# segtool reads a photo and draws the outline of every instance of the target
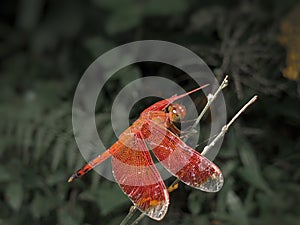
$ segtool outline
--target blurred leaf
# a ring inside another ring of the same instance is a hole
[[[136,84],[136,86],[141,85],[142,84],[138,81],[135,81],[137,79],[141,78],[141,75],[139,71],[136,67],[132,66],[127,66],[117,73],[113,78],[114,79],[120,80],[121,86],[123,87],[130,83],[134,81],[139,83]],[[132,89],[134,89],[133,87]]]
[[[61,161],[65,151],[65,142],[64,138],[58,138],[55,143],[54,147],[53,148],[53,157],[52,161],[51,168],[53,171],[56,170],[60,162]]]
[[[129,201],[127,196],[122,192],[118,185],[114,184],[115,185],[109,185],[111,186],[110,189],[106,188],[104,187],[106,186],[100,186],[98,194],[99,194],[99,199],[98,197],[97,202],[101,210],[101,214],[104,215],[106,215],[112,212],[117,208],[121,206],[128,205]]]
[[[188,205],[187,203],[188,208],[192,214],[199,214],[201,212],[203,201],[203,193],[191,192],[188,198]]]
[[[94,36],[96,37],[91,37],[87,39],[84,43],[84,44],[87,49],[91,54],[94,58],[98,57],[105,52],[115,47],[115,44],[111,41],[105,39],[100,36]]]
[[[42,33],[44,32],[49,34],[54,37],[58,38],[62,37],[66,38],[70,38],[76,35],[79,31],[83,23],[82,19],[83,21],[81,10],[81,5],[80,1],[65,0],[59,3],[51,5],[52,9],[46,14],[41,29]],[[47,44],[46,42],[42,44]]]
[[[246,210],[247,214],[249,214],[254,211],[256,206],[254,197],[255,193],[255,189],[254,187],[250,187],[248,190],[246,198],[244,204],[245,212]]]
[[[218,221],[211,221],[207,214],[202,214],[200,215],[192,215],[180,217],[180,220],[182,220],[182,222],[181,224],[187,225],[186,224],[198,225],[199,224],[203,225],[207,225],[215,222],[218,223]],[[172,224],[174,220],[174,219],[169,223]]]
[[[220,152],[220,156],[223,157],[233,157],[237,156],[237,154],[238,144],[236,140],[237,140],[238,136],[236,135],[236,131],[233,126],[233,129],[229,131],[226,137],[226,145],[224,149],[223,147],[221,151]]]
[[[275,182],[277,182],[277,181],[282,179],[284,175],[284,172],[280,169],[273,166],[275,165],[271,165],[267,166],[264,170],[264,173],[268,180]]]
[[[90,189],[84,192],[80,195],[80,198],[84,200],[91,200],[97,203],[101,211],[101,215],[107,215],[112,212],[116,209],[124,205],[129,205],[129,200],[127,196],[122,192],[118,185],[105,182],[104,182],[100,184],[98,189]]]
[[[110,124],[107,124],[101,127],[101,133],[100,133],[103,143],[109,146],[110,145],[114,143],[111,143],[113,139],[114,141],[116,137],[115,136],[114,130],[112,128]]]
[[[231,224],[248,225],[249,223],[246,212],[239,197],[232,191],[229,191],[227,197],[227,202],[230,214],[230,216],[229,218],[231,222]]]
[[[16,144],[19,149],[21,149],[23,146],[22,145],[25,132],[26,126],[27,124],[22,121],[21,121],[17,124],[16,135],[15,133],[16,137]]]
[[[32,214],[35,218],[39,218],[43,216],[47,216],[49,215],[51,210],[55,208],[57,205],[58,204],[57,199],[55,196],[43,196],[38,193],[36,193],[30,207]]]
[[[224,177],[228,177],[232,176],[232,175],[235,171],[239,170],[238,165],[238,161],[236,160],[232,160],[230,161],[222,167],[222,172]]]
[[[64,97],[65,93],[68,91],[65,86],[60,83],[59,81],[55,81],[41,82],[36,81],[34,86],[34,90],[33,92],[35,93],[36,97],[32,103],[35,104],[39,105],[39,107],[47,108],[51,108],[52,109],[57,106],[58,111],[53,112],[54,115],[57,115],[59,113],[66,113],[65,108],[66,107],[58,107],[58,106],[62,106],[61,103],[61,98]],[[47,99],[47,101],[43,100]]]
[[[187,11],[188,5],[187,1],[177,0],[166,0],[162,1],[156,0],[148,0],[146,3],[144,10],[146,15],[156,16],[159,15],[174,15],[179,14],[185,12],[186,9]]]
[[[212,25],[212,23],[217,21],[218,17],[222,12],[222,8],[218,6],[211,6],[213,7],[208,7],[204,9],[201,9],[194,13],[193,14],[191,18],[191,22],[189,25],[189,29],[192,30],[198,30],[204,28],[206,28],[206,32],[208,28],[208,26],[214,27]]]
[[[23,145],[22,143],[23,148],[23,152],[24,162],[28,163],[29,161],[30,156],[31,158],[29,151],[29,147],[30,149],[32,142],[33,144],[32,137],[34,136],[35,128],[35,124],[33,123],[26,125],[26,130],[24,136]]]
[[[221,217],[223,218],[225,214],[226,210],[226,204],[228,196],[229,191],[232,190],[234,183],[234,182],[233,178],[229,176],[225,182],[223,187],[219,193],[218,195],[217,210],[218,214],[221,219]]]
[[[108,1],[98,0],[92,0],[93,3],[101,8],[113,10],[117,10],[125,7],[123,6],[126,5],[128,6],[135,3],[135,1],[131,0],[112,0]]]
[[[25,29],[31,30],[32,29],[37,25],[42,13],[42,9],[45,3],[45,1],[43,0],[22,0],[20,1],[19,2],[19,11],[17,19],[17,25],[22,28]]]
[[[47,184],[51,186],[61,182],[66,182],[67,180],[66,174],[62,173],[62,171],[57,171],[54,173],[47,174],[47,176],[45,178]]]
[[[68,167],[71,168],[73,168],[75,161],[76,157],[79,152],[75,142],[76,141],[70,141],[68,144],[67,148],[66,149],[67,155],[66,153]]]
[[[16,211],[17,211],[20,209],[23,199],[23,189],[21,183],[17,182],[12,182],[8,184],[5,189],[5,196],[6,200],[11,207]]]
[[[10,179],[10,172],[2,165],[0,165],[0,182],[2,182],[6,181]]]
[[[60,208],[58,212],[58,216],[59,224],[68,225],[78,225],[82,223],[83,215],[84,217],[84,212],[82,208],[79,205],[73,206],[66,204]]]
[[[239,151],[241,159],[242,162],[244,167],[239,169],[239,173],[242,178],[246,181],[258,188],[267,192],[271,191],[270,190],[265,180],[262,175],[262,173],[259,167],[259,165],[253,151],[247,141],[244,141]]]
[[[110,15],[106,24],[106,31],[110,34],[115,34],[120,32],[127,31],[135,27],[141,23],[142,17],[141,8],[137,5],[132,5],[132,7],[126,7],[114,12]]]
[[[43,126],[41,126],[37,131],[36,136],[35,145],[34,149],[36,150],[33,152],[33,156],[35,160],[39,160],[42,155],[46,149],[44,145],[44,142],[48,134],[47,133],[47,127]]]

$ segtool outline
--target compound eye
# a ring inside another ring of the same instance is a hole
[[[183,119],[184,118],[186,114],[186,110],[184,106],[176,103],[174,103],[172,112],[173,116],[175,113],[179,119]]]

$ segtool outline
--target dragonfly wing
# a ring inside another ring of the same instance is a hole
[[[141,211],[151,218],[157,220],[161,220],[165,215],[167,211],[169,202],[169,196],[167,190],[157,169],[154,164],[148,149],[140,134],[130,133],[125,139],[123,135],[118,142],[120,146],[118,146],[119,150],[113,153],[112,161],[113,173],[116,180],[124,192],[139,209]]]
[[[198,152],[187,145],[177,136],[171,132],[167,129],[157,124],[157,126],[151,126],[151,138],[148,138],[148,143],[156,157],[169,172],[180,180],[188,185],[206,192],[216,192],[220,190],[223,185],[223,177],[221,172],[219,168],[212,162],[203,156]]]

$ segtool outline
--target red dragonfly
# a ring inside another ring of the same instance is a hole
[[[223,177],[219,168],[213,163],[195,150],[184,143],[179,137],[180,130],[173,123],[181,121],[186,113],[184,106],[173,102],[201,89],[207,85],[178,96],[176,95],[164,100],[159,101],[143,111],[135,122],[121,134],[117,142],[104,152],[89,162],[70,177],[68,183],[84,175],[105,160],[112,156],[112,164],[113,174],[115,179],[123,191],[131,200],[136,207],[142,212],[151,218],[157,220],[161,220],[165,215],[167,211],[169,203],[169,193],[150,155],[149,149],[151,149],[156,157],[160,162],[170,173],[181,181],[190,186],[208,192],[216,192],[220,190],[223,184]]]

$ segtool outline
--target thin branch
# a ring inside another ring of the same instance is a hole
[[[134,204],[132,207],[131,205],[129,212],[126,216],[122,221],[120,224],[121,225],[126,225],[127,223],[131,218],[137,210],[137,208]]]
[[[254,96],[251,100],[240,109],[230,121],[228,124],[224,125],[221,131],[217,136],[210,144],[205,147],[201,154],[204,155],[206,155],[211,149],[215,144],[217,142],[225,135],[229,128],[241,114],[243,112],[252,104],[257,100],[257,96]]]
[[[146,214],[144,213],[143,213],[130,225],[136,225],[137,224],[144,218]]]
[[[200,121],[211,105],[212,103],[216,98],[220,91],[221,91],[226,87],[228,86],[228,75],[226,75],[223,81],[217,90],[213,95],[208,95],[207,100],[207,102],[205,106],[198,117],[195,122],[192,126],[191,130],[194,130],[197,125],[198,125]],[[182,141],[186,141],[185,139]],[[189,137],[185,138],[188,139],[188,138]]]

